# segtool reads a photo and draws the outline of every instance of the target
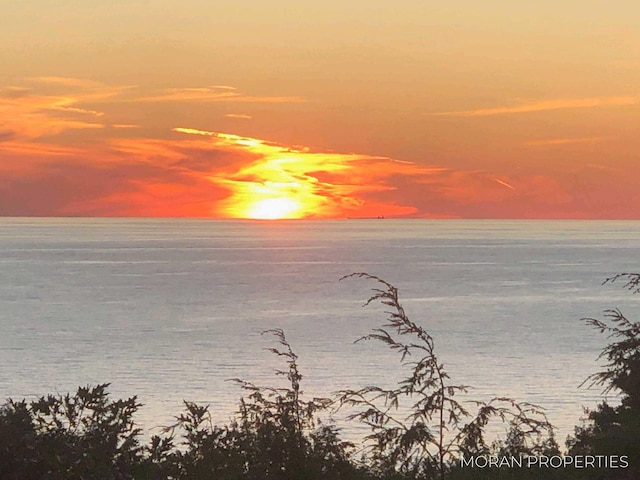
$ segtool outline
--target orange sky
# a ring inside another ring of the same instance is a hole
[[[640,218],[640,3],[621,1],[614,8],[601,1],[482,2],[461,1],[443,2],[373,0],[369,4],[329,0],[312,5],[289,0],[224,2],[221,6],[205,0],[116,0],[112,2],[58,0],[18,1],[0,21],[0,215],[39,216],[166,216],[280,218],[410,217],[423,218]]]

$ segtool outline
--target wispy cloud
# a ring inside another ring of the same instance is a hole
[[[0,89],[0,98],[13,99],[21,98],[29,95],[33,91],[29,88],[26,87],[8,86]]]
[[[51,76],[47,77],[33,77],[23,80],[24,85],[14,85],[0,86],[0,124],[2,128],[2,151],[26,152],[31,148],[56,157],[66,150],[59,145],[59,135],[74,130],[97,131],[107,129],[111,136],[131,136],[130,130],[143,128],[136,122],[129,122],[120,115],[116,116],[112,112],[127,112],[125,105],[134,102],[189,102],[193,101],[232,102],[294,102],[303,100],[296,97],[274,96],[256,96],[241,94],[233,86],[219,85],[203,88],[176,88],[152,91],[130,86],[108,85],[93,80]],[[251,116],[232,113],[232,118],[247,119]],[[30,147],[26,144],[30,141],[37,141],[38,145]],[[88,134],[84,134],[84,138],[89,139]],[[51,144],[46,148],[45,143]]]
[[[516,190],[513,186],[506,182],[506,181],[498,179],[499,178],[494,178],[494,181],[514,191]]]
[[[208,131],[191,128],[181,127],[176,127],[172,129],[172,130],[176,132],[181,133],[192,135],[211,136],[216,136],[219,135],[215,132]]]
[[[609,165],[604,165],[592,163],[586,163],[585,167],[603,172],[612,173],[623,173],[624,171],[623,169]]]
[[[76,107],[69,105],[62,104],[58,104],[50,107],[50,109],[62,112],[75,113],[90,115],[100,117],[104,115],[104,112]],[[72,99],[69,99],[69,102],[76,102]]]
[[[96,102],[102,102],[123,93],[128,87],[112,86],[93,81],[62,77],[35,77],[24,80],[28,86],[11,85],[0,89],[0,123],[9,127],[14,133],[16,139],[22,141],[47,137],[52,137],[69,130],[82,130],[101,129],[105,126],[99,119],[105,116],[105,112],[86,106]]]
[[[98,82],[87,79],[73,77],[51,76],[40,76],[27,79],[33,82],[75,87],[89,88],[93,88],[97,87],[100,88],[105,85],[100,82]]]
[[[305,101],[301,98],[292,96],[259,96],[240,93],[235,87],[228,85],[216,85],[209,87],[149,89],[128,85],[110,85],[87,79],[67,77],[47,76],[49,77],[31,77],[23,80],[23,85],[0,85],[0,123],[3,131],[11,131],[12,140],[19,140],[52,138],[70,130],[97,130],[108,126],[112,136],[117,129],[122,131],[143,127],[138,124],[140,115],[138,111],[131,115],[131,103],[141,103],[137,110],[144,110],[144,103],[166,102],[185,103],[185,108],[192,102],[286,103]],[[228,118],[247,120],[252,116],[240,113],[229,113]]]
[[[530,141],[524,143],[525,146],[554,146],[559,145],[582,144],[593,144],[601,142],[607,139],[604,137],[581,137],[579,138],[562,138],[546,139]]]
[[[39,92],[44,95],[55,96],[62,100],[71,96],[70,100],[76,99],[80,99],[85,102],[103,100],[119,96],[135,89],[133,85],[112,85],[88,79],[68,77],[32,77],[25,80],[30,85],[32,90]]]
[[[78,155],[84,151],[75,147],[44,143],[39,143],[24,141],[7,141],[0,143],[0,152],[17,154],[25,157],[29,157],[40,162],[46,162],[48,157],[58,157],[63,156],[68,157]],[[28,161],[24,157],[21,161]]]
[[[610,97],[572,98],[558,99],[525,103],[517,105],[491,108],[458,111],[440,112],[431,113],[428,115],[437,116],[468,117],[477,117],[501,115],[525,113],[537,112],[553,110],[568,109],[593,108],[599,107],[633,105],[639,103],[640,97],[630,96],[614,96]]]
[[[232,87],[228,86],[214,86],[210,87],[176,88],[165,89],[155,94],[134,98],[133,101],[146,102],[194,101],[207,102],[260,103],[298,103],[306,101],[303,98],[295,96],[258,96],[242,94]]]

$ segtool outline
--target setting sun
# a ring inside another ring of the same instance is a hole
[[[286,198],[268,198],[270,199],[261,200],[256,202],[250,206],[247,214],[247,218],[258,219],[272,220],[277,219],[288,219],[299,218],[303,215],[301,204],[294,200]]]
[[[361,203],[350,198],[359,187],[341,186],[348,172],[352,170],[351,162],[355,160],[356,156],[331,153],[315,153],[306,148],[299,149],[251,138],[213,132],[193,132],[181,127],[178,132],[210,136],[216,145],[252,156],[253,162],[214,176],[207,177],[211,182],[229,191],[229,195],[218,203],[213,215],[230,218],[274,219],[329,218],[339,216],[349,216],[345,212]],[[333,180],[340,186],[324,179],[333,174]]]

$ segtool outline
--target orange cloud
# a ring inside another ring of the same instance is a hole
[[[215,214],[224,217],[255,218],[321,218],[371,215],[380,216],[406,215],[417,212],[411,205],[402,205],[394,201],[372,201],[365,198],[366,193],[394,190],[393,186],[385,184],[384,179],[392,175],[404,175],[429,176],[443,169],[421,166],[408,162],[399,162],[388,158],[328,152],[312,152],[307,149],[296,149],[251,138],[185,128],[175,128],[176,132],[208,137],[220,147],[251,152],[258,157],[252,162],[232,169],[225,169],[208,176],[213,183],[230,190],[232,194],[216,206]]]
[[[327,217],[360,215],[365,212],[387,215],[414,213],[415,208],[400,201],[384,201],[364,198],[364,194],[394,190],[383,181],[391,173],[429,175],[433,169],[391,159],[349,154],[311,152],[308,148],[287,146],[254,138],[182,127],[174,128],[174,139],[169,135],[144,137],[133,132],[122,138],[116,136],[119,130],[135,130],[136,124],[110,122],[110,114],[92,107],[97,98],[108,112],[108,102],[139,100],[132,89],[105,86],[96,82],[58,77],[32,78],[30,88],[11,86],[0,91],[0,118],[6,126],[0,133],[0,149],[6,157],[2,170],[7,176],[2,195],[2,213],[91,215],[184,215],[238,217]],[[232,87],[221,86],[208,89],[170,89],[161,98],[167,100],[221,99],[272,101],[281,97],[250,97],[237,94]],[[67,134],[72,131],[100,129],[111,127],[103,136],[83,137],[84,141],[75,143]]]
[[[579,144],[589,144],[598,143],[604,141],[607,137],[582,137],[580,138],[562,138],[548,139],[525,142],[524,145],[527,146],[554,146],[558,145]]]
[[[0,89],[0,124],[8,125],[17,140],[29,140],[44,137],[51,137],[70,130],[102,129],[105,125],[96,119],[104,116],[104,112],[82,106],[88,102],[103,101],[118,95],[123,91],[125,87],[113,87],[90,81],[58,77],[35,77],[28,80],[29,86],[8,86]],[[10,148],[5,143],[4,148]]]
[[[498,179],[499,178],[494,178],[494,181],[514,191],[516,190],[513,186],[506,182],[506,181]]]
[[[224,85],[202,88],[173,88],[160,90],[144,89],[131,86],[113,86],[90,80],[64,77],[33,77],[25,80],[26,85],[11,85],[0,87],[0,123],[3,127],[0,133],[1,142],[10,130],[13,141],[21,141],[56,137],[66,132],[77,130],[93,130],[102,129],[106,126],[116,129],[125,130],[143,127],[137,123],[119,121],[108,113],[116,106],[118,111],[135,112],[131,107],[122,107],[131,103],[168,102],[176,102],[189,103],[195,101],[212,102],[271,103],[301,102],[302,98],[283,96],[255,96],[238,93],[234,87]],[[247,115],[230,114],[235,118],[251,118]],[[4,144],[5,149],[10,147]]]
[[[87,114],[99,117],[103,116],[104,112],[79,108],[62,104],[63,105],[57,104],[59,105],[54,105],[50,107],[51,110],[55,110],[63,112]]]
[[[32,82],[48,84],[61,85],[67,87],[94,88],[102,89],[105,86],[102,83],[86,79],[72,77],[52,76],[41,76],[37,77],[32,77],[28,80]]]
[[[68,156],[78,154],[81,150],[75,147],[71,147],[45,143],[11,141],[8,141],[0,143],[0,151],[7,153],[13,153],[28,156],[42,156],[46,157],[51,156]]]
[[[485,171],[481,158],[473,170],[438,165],[438,159],[408,162],[382,156],[334,152],[280,143],[252,137],[186,127],[170,128],[158,121],[150,127],[145,121],[158,105],[142,102],[131,107],[142,96],[137,88],[107,86],[96,82],[57,77],[29,79],[27,86],[13,85],[0,88],[0,215],[83,215],[290,218],[399,217],[443,218],[639,218],[635,200],[640,169],[639,163],[589,158],[583,166],[562,162],[552,168],[517,160]],[[531,141],[528,146],[558,146],[602,141],[605,137],[560,138]],[[207,89],[186,89],[190,98],[215,94],[225,98],[238,98],[234,87],[218,86]],[[581,108],[606,102],[560,102],[554,106],[574,104]],[[169,92],[175,102],[185,89],[173,89]],[[179,104],[171,105],[170,111],[177,111]]]
[[[298,103],[306,101],[302,98],[293,96],[259,96],[245,95],[238,92],[233,87],[225,86],[214,86],[212,87],[180,88],[172,88],[164,90],[155,95],[139,97],[133,99],[134,101],[145,102],[191,101],[218,102],[259,103]]]
[[[611,181],[604,181],[597,168],[582,169],[579,177],[531,171],[511,175],[504,172],[459,170],[438,166],[431,166],[368,155],[315,151],[309,148],[288,146],[249,137],[182,127],[174,129],[175,138],[113,138],[100,143],[48,152],[36,143],[23,143],[30,148],[7,150],[0,166],[0,215],[85,215],[286,218],[403,217],[436,218],[591,218],[613,212],[617,218],[633,218],[638,212],[620,197],[634,197],[638,171],[611,172]],[[12,140],[0,142],[1,147]]]
[[[471,117],[492,116],[499,115],[525,113],[564,109],[593,108],[597,107],[616,106],[633,105],[639,103],[640,98],[633,96],[614,96],[612,97],[572,98],[551,100],[527,103],[513,106],[491,108],[460,111],[440,112],[432,113],[429,115],[438,116]]]

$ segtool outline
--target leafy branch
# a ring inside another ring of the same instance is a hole
[[[339,405],[357,409],[348,418],[359,421],[368,426],[372,432],[364,439],[369,445],[369,455],[381,474],[389,474],[398,471],[422,478],[445,478],[448,468],[457,461],[459,454],[474,452],[487,452],[489,448],[484,441],[484,432],[490,420],[496,418],[510,427],[509,444],[526,453],[534,451],[537,444],[528,441],[543,436],[553,437],[553,429],[540,407],[508,398],[494,398],[488,402],[474,401],[460,402],[455,396],[468,392],[469,386],[452,383],[448,374],[436,354],[434,339],[424,328],[410,319],[400,302],[397,288],[379,277],[362,272],[345,276],[341,280],[354,277],[372,280],[381,286],[372,288],[373,294],[365,303],[364,307],[378,301],[387,308],[387,320],[379,327],[372,329],[372,333],[359,338],[356,342],[375,340],[399,353],[402,365],[408,368],[408,372],[395,388],[384,388],[372,385],[356,390],[343,390],[337,393]],[[409,414],[398,416],[404,401],[408,402]],[[470,412],[471,406],[479,410],[474,417]]]

